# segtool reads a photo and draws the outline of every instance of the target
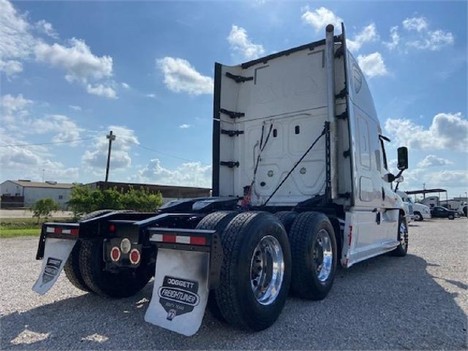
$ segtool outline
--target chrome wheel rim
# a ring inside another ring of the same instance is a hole
[[[329,234],[325,229],[321,229],[317,234],[315,242],[312,249],[312,254],[315,270],[316,276],[320,282],[325,282],[329,277],[331,273],[333,260],[333,256],[332,245],[331,240]]]
[[[403,249],[405,249],[407,245],[407,230],[406,225],[403,220],[402,222],[401,220],[399,231],[400,229],[400,243]]]
[[[252,257],[250,270],[251,278],[250,282],[252,291],[257,302],[263,305],[269,305],[275,301],[280,291],[284,276],[284,257],[282,248],[278,240],[274,237],[269,235],[262,238],[255,249]]]

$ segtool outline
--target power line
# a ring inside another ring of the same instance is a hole
[[[0,145],[0,147],[21,147],[36,146],[47,145],[62,144],[73,143],[79,141],[84,141],[93,139],[95,138],[84,138],[80,139],[75,139],[66,141],[52,142],[35,143],[23,144],[10,144]]]
[[[171,157],[177,159],[188,162],[200,162],[194,160],[188,159],[173,155],[162,152],[159,151],[139,144],[134,144],[143,149],[157,153],[163,156]]]

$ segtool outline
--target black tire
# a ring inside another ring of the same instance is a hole
[[[280,211],[273,214],[278,218],[285,228],[288,235],[292,226],[292,225],[298,214],[297,212],[291,211]]]
[[[290,249],[287,235],[279,220],[272,214],[264,212],[245,212],[239,214],[231,221],[224,231],[222,240],[224,255],[223,263],[221,268],[220,285],[215,291],[216,299],[225,320],[229,323],[239,328],[252,331],[258,331],[268,328],[277,320],[285,304],[288,294],[291,276],[291,260]],[[260,275],[267,281],[266,288],[264,283],[260,289],[258,285]],[[272,275],[272,267],[281,268]],[[272,248],[271,255],[267,257],[268,253],[266,247]],[[270,263],[274,260],[281,263],[274,266]],[[255,291],[260,294],[255,297]]]
[[[115,298],[120,298],[132,296],[142,289],[148,282],[152,276],[151,266],[146,263],[143,256],[142,259],[143,260],[137,268],[133,268],[121,269],[119,272],[115,273],[104,270],[105,264],[103,260],[103,240],[88,240],[82,242],[79,257],[79,268],[85,283],[93,292],[101,296]]]
[[[334,229],[327,216],[322,213],[316,212],[305,212],[298,215],[292,226],[290,233],[292,260],[292,283],[291,285],[293,293],[302,298],[314,300],[320,300],[326,297],[333,285],[337,263],[337,247]],[[324,255],[324,250],[331,252],[331,263]]]
[[[448,217],[449,220],[454,220],[455,217],[454,214],[449,214]]]
[[[197,225],[196,229],[200,229],[217,230],[221,238],[224,230],[229,223],[238,213],[234,211],[219,211],[210,214],[204,217]],[[225,321],[223,316],[217,303],[214,291],[210,289],[208,300],[207,307],[212,314],[217,319],[221,321]]]
[[[468,213],[467,215],[468,209],[466,205],[464,208],[463,206],[463,212],[465,217],[468,217]]]
[[[420,212],[414,212],[414,220],[417,221],[423,221],[423,217]]]
[[[79,264],[79,257],[81,245],[81,241],[79,239],[75,244],[75,245],[64,267],[64,271],[67,278],[70,282],[74,286],[79,289],[86,292],[90,292],[91,290],[86,284],[84,280],[80,271]]]
[[[394,256],[399,257],[403,257],[407,255],[408,247],[408,226],[406,220],[403,215],[399,215],[398,230],[398,239],[401,243],[390,253]]]

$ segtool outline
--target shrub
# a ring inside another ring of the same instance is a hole
[[[47,198],[45,199],[41,199],[36,202],[31,209],[32,212],[33,210],[33,217],[37,217],[37,222],[39,222],[41,217],[45,218],[46,219],[51,216],[51,212],[53,211],[57,211],[59,209],[59,205],[52,199],[51,198]]]
[[[123,193],[114,188],[104,190],[96,189],[92,189],[83,185],[76,185],[72,188],[70,201],[68,203],[69,208],[73,211],[75,218],[79,218],[82,214],[104,209],[146,211],[151,212],[157,210],[162,204],[162,198],[161,193],[153,194],[145,189],[140,189],[136,190],[131,187],[127,192]]]

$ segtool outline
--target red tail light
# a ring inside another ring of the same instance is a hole
[[[119,248],[116,246],[115,246],[111,249],[110,256],[111,260],[115,262],[119,261],[121,256],[121,252]]]
[[[139,253],[138,249],[133,249],[130,251],[129,258],[130,262],[135,265],[139,263],[141,258],[140,251]]]

